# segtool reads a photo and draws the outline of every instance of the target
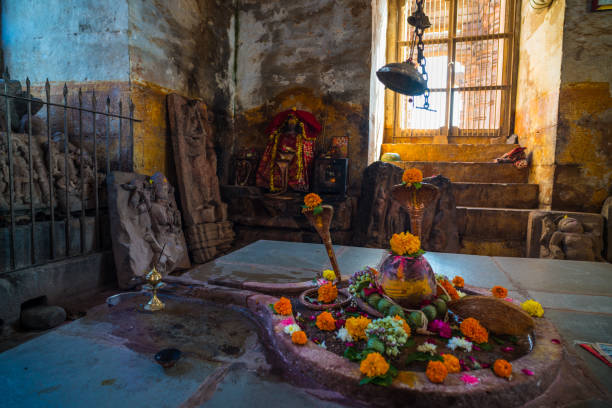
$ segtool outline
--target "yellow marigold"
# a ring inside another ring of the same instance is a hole
[[[351,317],[347,319],[345,323],[345,327],[349,334],[355,341],[368,338],[365,332],[367,327],[371,322],[371,320],[363,316],[357,317]]]
[[[316,326],[321,330],[327,331],[331,331],[335,330],[335,320],[332,315],[328,312],[325,311],[318,315],[316,319]]]
[[[423,180],[423,175],[421,171],[419,169],[415,168],[411,168],[405,170],[402,177],[402,181],[407,184],[417,183],[421,183]]]
[[[458,359],[454,356],[450,354],[442,354],[442,356],[444,360],[444,362],[443,362],[447,369],[448,373],[459,373],[461,370],[460,364]]]
[[[488,342],[488,333],[486,329],[479,323],[479,321],[473,318],[466,318],[460,325],[460,330],[462,334],[469,338],[473,341],[477,343],[484,343]]]
[[[447,368],[445,364],[439,361],[429,361],[426,371],[426,375],[431,382],[436,383],[443,383],[445,379],[448,374]]]
[[[360,372],[369,377],[374,377],[381,376],[385,375],[388,371],[390,366],[381,354],[377,352],[375,352],[367,355],[365,359],[361,361],[360,366]]]
[[[498,376],[504,378],[508,378],[511,376],[512,372],[512,366],[508,361],[501,359],[499,359],[494,362],[493,367],[494,373]]]
[[[322,200],[320,196],[315,193],[308,193],[304,198],[304,203],[306,207],[310,208],[314,208],[318,206],[322,203]]]
[[[336,278],[335,272],[333,270],[327,269],[323,271],[322,276],[325,279],[331,282],[332,280],[333,282]]]
[[[491,291],[494,297],[504,299],[507,297],[508,293],[507,289],[501,286],[497,285],[491,289]]]
[[[397,315],[393,318],[396,320],[400,321],[404,330],[406,333],[407,337],[410,337],[411,335],[411,331],[410,327],[402,317],[398,315]]]
[[[300,330],[293,333],[291,336],[292,341],[294,344],[303,345],[307,343],[308,339],[305,333],[305,332]]]
[[[421,244],[419,237],[407,232],[404,233],[394,234],[390,240],[390,244],[392,252],[400,256],[408,255],[413,254],[419,251]]]
[[[464,286],[464,280],[463,278],[459,276],[455,276],[452,281],[452,284],[457,288],[463,288]]]
[[[446,290],[446,292],[451,298],[451,300],[456,300],[460,298],[459,294],[453,286],[449,281],[445,279],[442,279],[437,282]],[[439,296],[445,293],[440,287],[437,287],[437,296]]]
[[[318,292],[318,301],[324,303],[331,303],[337,298],[338,294],[337,287],[330,282],[329,282],[319,287]]]
[[[522,307],[528,314],[532,316],[539,317],[543,316],[544,312],[542,305],[536,301],[531,299],[526,301],[521,304]]]
[[[277,314],[284,315],[291,315],[292,313],[292,308],[290,300],[284,297],[281,297],[274,305],[274,309]]]

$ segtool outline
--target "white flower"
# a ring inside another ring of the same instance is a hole
[[[325,343],[325,341],[323,341],[323,342],[319,344],[319,346],[325,349],[327,349],[327,347]]]
[[[447,347],[452,350],[454,350],[457,348],[461,348],[468,352],[472,352],[472,342],[468,341],[463,338],[456,337],[452,337],[449,341]]]
[[[417,347],[417,351],[424,353],[428,353],[433,356],[436,352],[437,346],[434,344],[429,343],[425,343],[423,344],[422,344]]]
[[[337,338],[344,342],[352,342],[353,340],[347,329],[344,327],[343,327],[339,329],[336,335]]]
[[[467,295],[459,290],[456,290],[458,294],[460,297],[461,298]]]
[[[293,333],[301,330],[300,326],[296,324],[291,324],[284,327],[284,332],[289,335],[292,335]]]

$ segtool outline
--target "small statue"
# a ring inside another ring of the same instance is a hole
[[[553,220],[552,217],[545,217],[542,221],[542,234],[540,240],[540,258],[592,261],[601,261],[602,243],[601,237],[593,231],[586,232],[582,223],[575,218],[565,216],[559,220]]]

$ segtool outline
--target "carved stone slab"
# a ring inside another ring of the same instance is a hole
[[[176,204],[172,187],[161,173],[157,173],[151,177],[134,173],[112,172],[108,180],[108,200],[113,252],[117,274],[118,284],[121,289],[127,289],[144,282],[144,276],[152,267],[155,261],[159,271],[164,275],[176,269],[185,269],[190,267],[186,244],[181,225],[181,216]]]

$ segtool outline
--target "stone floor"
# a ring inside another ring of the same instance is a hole
[[[304,390],[283,382],[267,365],[260,346],[254,338],[252,325],[236,311],[229,308],[208,307],[195,318],[189,311],[192,306],[176,298],[166,299],[169,309],[158,317],[138,313],[135,307],[108,309],[105,305],[95,308],[85,317],[0,354],[0,393],[3,397],[2,407],[72,407],[91,406],[136,407],[176,407],[204,386],[207,406],[239,407],[247,400],[250,407],[268,407],[288,404],[303,407],[338,406],[334,403],[321,401]],[[571,356],[610,392],[612,388],[609,368],[575,345],[576,341],[612,342],[612,264],[429,253],[427,257],[435,272],[450,276],[460,275],[470,284],[483,287],[502,285],[508,288],[512,297],[518,300],[533,298],[544,304],[546,317],[556,325]],[[259,241],[240,250],[189,271],[186,275],[194,279],[225,278],[254,281],[285,282],[309,280],[316,273],[330,265],[322,245],[270,241]],[[338,246],[336,252],[341,269],[345,276],[368,265],[376,266],[385,254],[384,250]],[[186,367],[177,366],[165,372],[151,360],[154,351],[173,344],[186,351]],[[600,401],[586,401],[571,406],[607,406]],[[239,349],[239,353],[228,353],[228,344]]]

